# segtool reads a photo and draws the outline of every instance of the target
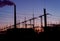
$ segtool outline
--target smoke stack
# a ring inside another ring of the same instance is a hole
[[[14,5],[14,27],[16,30],[16,5]]]
[[[0,0],[0,7],[2,7],[7,6],[5,5],[12,6],[13,4],[14,8],[14,28],[16,28],[16,6],[12,1],[6,0]]]

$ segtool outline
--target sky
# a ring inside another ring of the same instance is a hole
[[[43,8],[46,8],[47,13],[52,14],[47,16],[48,19],[48,21],[51,21],[50,23],[53,22],[55,23],[56,21],[60,21],[60,0],[9,0],[13,2],[16,4],[16,8],[17,10],[16,11],[17,12],[17,24],[19,21],[24,21],[24,17],[26,17],[27,20],[33,17],[33,16],[32,16],[33,12],[35,17],[41,16],[40,15],[43,15]],[[0,26],[3,26],[4,27],[4,26],[12,25],[12,24],[15,24],[13,22],[14,21],[14,7],[13,6],[4,6],[4,7],[0,8]],[[39,24],[39,21],[37,21],[37,24]],[[4,26],[3,26],[4,25]]]

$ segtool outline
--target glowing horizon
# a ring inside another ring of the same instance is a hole
[[[47,16],[48,18],[48,23],[52,23],[50,22],[55,23],[56,23],[57,20],[59,24],[60,18],[59,19],[60,15],[59,12],[60,14],[60,8],[59,3],[60,5],[60,0],[56,1],[58,0],[17,0],[19,1],[15,0],[9,0],[11,1],[15,3],[16,3],[17,9],[17,24],[20,20],[21,22],[24,21],[24,17],[27,17],[27,20],[33,17],[32,15],[34,12],[34,16],[37,17],[41,15],[43,15],[43,8],[46,8],[48,14],[49,13],[53,15],[52,17],[51,15],[49,19],[49,16]],[[0,27],[3,27],[7,25],[9,26],[10,24],[13,25],[14,24],[13,21],[14,23],[13,19],[14,21],[13,16],[14,18],[13,6],[6,6],[2,8],[0,8],[0,25],[3,25]],[[41,20],[37,19],[38,20],[35,25],[40,26],[40,21]],[[44,25],[44,21],[43,19],[43,23]],[[57,5],[57,6],[56,7],[56,5]],[[34,10],[33,11],[33,9],[34,9]]]

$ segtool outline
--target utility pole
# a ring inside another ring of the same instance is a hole
[[[20,29],[20,24],[19,27]],[[20,23],[20,20],[19,21]]]
[[[20,29],[20,23],[21,25],[20,20],[18,20],[19,25],[18,23],[19,27]],[[17,24],[16,23],[16,25],[17,25]]]
[[[35,21],[34,16],[34,12],[33,14],[33,29],[34,27]]]
[[[31,26],[31,22],[32,20],[30,18],[30,28]]]
[[[41,27],[43,27],[42,18],[44,16],[39,16],[39,17],[41,20]]]
[[[27,23],[26,18],[25,16],[25,22],[24,20],[25,26],[26,29],[27,27],[26,21]]]
[[[44,7],[44,24],[46,28],[47,26],[47,18],[46,9]]]
[[[24,29],[24,22],[22,22],[22,26]]]

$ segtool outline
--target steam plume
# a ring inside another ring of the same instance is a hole
[[[2,7],[6,5],[9,5],[10,6],[15,4],[11,1],[7,0],[2,0],[4,1],[0,0],[0,7]]]

